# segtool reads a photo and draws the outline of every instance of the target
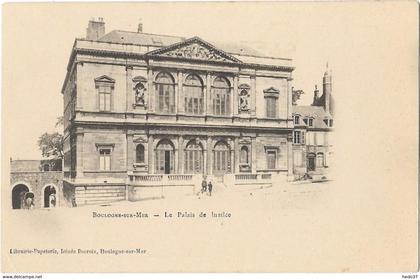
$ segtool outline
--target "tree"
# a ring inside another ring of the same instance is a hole
[[[40,149],[42,152],[42,156],[45,157],[50,158],[52,157],[62,159],[64,155],[63,150],[63,137],[60,133],[56,132],[51,134],[46,132],[39,137],[38,141],[38,145]]]
[[[62,159],[64,155],[63,150],[63,137],[59,132],[49,133],[46,132],[40,136],[37,143],[39,147],[42,152],[42,156],[47,158],[56,159]],[[63,117],[61,116],[59,117],[58,117],[56,122],[55,127],[58,127],[63,126]]]

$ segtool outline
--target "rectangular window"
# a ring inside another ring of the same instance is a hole
[[[111,109],[111,96],[112,90],[111,86],[99,86],[99,110],[102,111],[110,111]]]
[[[299,125],[299,116],[295,116],[294,119],[294,123],[295,125]]]
[[[308,120],[308,125],[309,127],[313,127],[313,120],[314,119],[310,118]]]
[[[103,171],[107,171],[111,169],[111,149],[107,148],[103,148],[99,149],[99,169]]]
[[[298,144],[300,143],[300,131],[294,131],[293,142],[293,143]]]
[[[277,99],[273,97],[266,97],[266,112],[267,118],[276,118],[277,116]]]
[[[267,169],[276,169],[276,151],[269,151],[271,150],[267,151]]]

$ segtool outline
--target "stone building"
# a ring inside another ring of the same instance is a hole
[[[266,56],[244,46],[211,43],[198,37],[187,38],[144,33],[140,24],[137,32],[115,30],[105,34],[104,20],[90,21],[85,39],[76,39],[72,48],[62,89],[64,101],[64,191],[69,198],[74,197],[77,204],[152,197],[160,193],[191,191],[203,176],[228,185],[250,182],[257,183],[276,178],[293,178],[293,158],[292,147],[293,131],[291,82],[293,68],[291,59]]]
[[[61,168],[61,160],[11,160],[10,161],[11,170],[10,177],[10,184],[11,202],[10,207],[14,209],[47,208],[64,205],[64,199],[62,189],[63,174]]]
[[[293,106],[293,120],[295,129],[293,133],[293,144],[294,170],[295,178],[301,178],[306,174],[312,177],[327,177],[329,162],[333,152],[330,136],[333,129],[334,107],[334,102],[332,94],[332,76],[327,67],[323,77],[323,94],[319,97],[319,91],[315,85],[313,102],[310,106],[296,105]]]

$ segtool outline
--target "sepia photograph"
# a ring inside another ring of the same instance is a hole
[[[414,274],[418,269],[418,4],[414,1],[301,2],[154,2],[4,3],[2,7],[2,124],[1,259],[3,273],[172,272],[403,272]]]

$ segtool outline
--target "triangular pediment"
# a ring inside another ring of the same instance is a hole
[[[222,50],[215,47],[209,43],[197,37],[193,37],[193,38],[156,50],[150,52],[145,55],[152,57],[162,57],[175,58],[196,60],[209,61],[237,63],[241,63],[241,61],[231,55],[227,53]]]
[[[103,75],[94,79],[96,83],[97,82],[105,82],[114,83],[115,81],[116,80],[106,75]]]

